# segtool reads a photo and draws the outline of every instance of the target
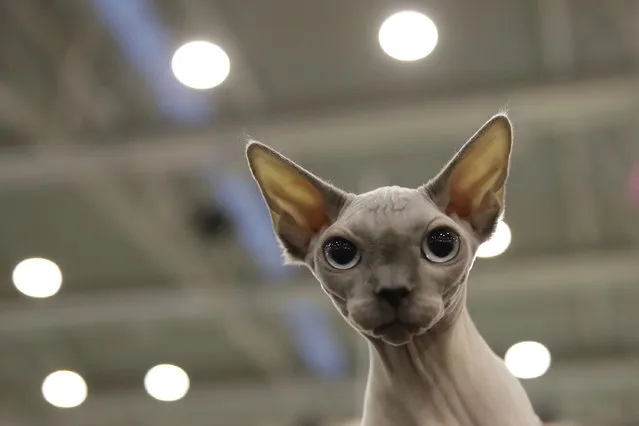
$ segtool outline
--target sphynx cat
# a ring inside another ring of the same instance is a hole
[[[306,265],[347,322],[369,342],[370,364],[362,418],[362,426],[537,426],[541,424],[520,382],[509,373],[502,360],[495,355],[476,328],[466,308],[467,279],[479,245],[491,236],[504,213],[505,193],[512,143],[512,126],[506,115],[497,115],[487,122],[434,178],[418,188],[384,187],[362,194],[348,193],[327,183],[272,149],[258,142],[250,142],[247,147],[248,164],[268,207],[274,229],[288,262]]]

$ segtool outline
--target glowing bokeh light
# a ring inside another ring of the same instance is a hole
[[[182,399],[188,392],[190,385],[190,381],[186,372],[182,369],[174,365],[166,364],[161,364],[155,366],[148,371],[144,380],[144,385],[146,390],[149,395],[158,400],[166,402],[170,402]]]
[[[76,372],[65,370],[59,370],[48,375],[43,381],[41,390],[44,398],[49,404],[59,408],[73,408],[79,406],[86,400],[88,393],[88,388],[83,378]]]
[[[204,41],[193,41],[185,44],[178,48],[174,54],[171,63],[172,70],[176,78],[184,85],[191,88],[201,90],[210,89],[220,85],[225,81],[230,72],[230,60],[226,52],[216,44]]]
[[[507,367],[514,376],[523,379],[532,379],[540,377],[548,371],[551,363],[551,356],[550,352],[543,344],[532,341],[524,341],[516,344],[509,348],[505,355],[504,360]]]
[[[482,244],[481,244],[476,253],[477,257],[484,258],[488,258],[497,256],[505,252],[511,243],[512,235],[509,226],[503,221],[499,221],[497,225],[494,233],[490,239]]]
[[[402,11],[392,15],[385,20],[380,27],[378,35],[379,44],[384,52],[391,57],[400,61],[416,61],[424,58],[433,52],[438,42],[438,31],[436,26],[432,20],[424,14],[413,11]]]
[[[58,266],[53,262],[47,259],[41,258],[29,258],[18,263],[14,268],[12,276],[13,283],[17,290],[27,296],[35,298],[45,298],[53,296],[60,290],[62,283],[62,274]]]

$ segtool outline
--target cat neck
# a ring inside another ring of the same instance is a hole
[[[381,426],[401,424],[406,426],[445,425],[465,426],[540,425],[526,394],[518,380],[509,373],[503,363],[492,351],[477,330],[467,311],[464,307],[454,319],[443,328],[427,332],[403,346],[392,346],[375,339],[369,340],[370,354],[370,366],[364,410],[363,426]]]

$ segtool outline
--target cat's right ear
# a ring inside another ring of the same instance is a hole
[[[461,219],[468,221],[483,241],[487,240],[493,232],[504,211],[505,203],[505,188],[508,175],[512,143],[512,126],[507,116],[502,114],[493,117],[463,146],[438,176],[426,185],[427,192],[446,214],[455,214]]]
[[[286,257],[293,262],[302,262],[306,259],[312,239],[320,232],[334,222],[347,199],[348,194],[328,184],[269,147],[258,142],[250,142],[245,150],[250,170],[260,189],[270,213],[274,230],[283,247]]]

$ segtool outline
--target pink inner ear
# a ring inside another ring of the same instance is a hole
[[[279,205],[279,211],[288,213],[295,222],[298,227],[305,228],[313,233],[319,232],[323,228],[328,225],[330,221],[326,213],[324,204],[319,197],[318,201],[302,200],[291,196],[291,194],[279,186],[275,186],[274,190],[275,199],[275,203]]]
[[[445,212],[448,215],[455,214],[462,219],[466,219],[470,217],[473,209],[472,204],[472,199],[468,195],[473,189],[469,188],[463,189],[458,185],[451,184],[449,189],[450,195],[450,200]]]
[[[472,180],[466,179],[465,181],[454,175],[451,178],[449,189],[450,200],[446,210],[447,215],[454,213],[459,217],[465,219],[478,212],[485,197],[495,185],[499,175],[499,167],[495,167],[485,171],[483,175],[472,176]]]
[[[329,219],[325,211],[323,203],[318,204],[304,206],[305,210],[304,215],[307,221],[310,230],[314,233],[318,232],[329,224]]]
[[[460,204],[456,204],[450,203],[445,211],[446,215],[450,216],[455,213],[460,219],[467,219],[470,215],[471,211],[469,205]]]

